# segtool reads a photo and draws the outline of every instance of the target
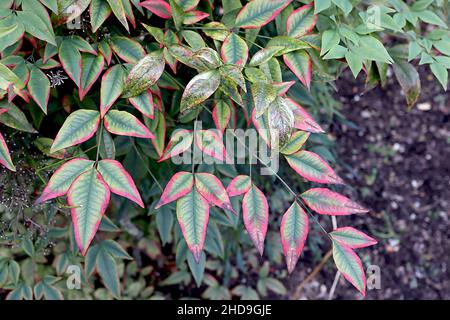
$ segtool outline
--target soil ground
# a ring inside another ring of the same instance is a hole
[[[331,131],[336,138],[338,158],[341,163],[340,173],[352,189],[351,197],[372,210],[369,215],[338,218],[340,226],[347,224],[368,232],[379,240],[379,244],[371,248],[358,250],[366,266],[370,264],[379,266],[381,275],[381,289],[368,291],[366,299],[450,299],[450,232],[449,228],[450,196],[450,93],[445,93],[435,80],[425,70],[421,70],[422,76],[422,92],[419,102],[412,110],[408,111],[401,89],[392,76],[385,88],[376,88],[367,92],[362,79],[355,80],[349,74],[339,82],[337,95],[343,104],[342,113],[352,125],[335,123]],[[335,270],[329,260],[325,267],[301,292],[300,298],[326,298],[334,278]],[[341,279],[335,291],[334,299],[353,299],[358,296],[355,289]]]

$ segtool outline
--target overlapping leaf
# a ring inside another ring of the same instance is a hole
[[[61,166],[55,171],[42,192],[41,196],[36,200],[36,203],[41,203],[57,197],[65,195],[74,181],[79,176],[84,172],[92,168],[94,163],[93,161],[88,160],[81,158],[75,158],[65,163]]]
[[[286,28],[288,36],[292,37],[297,38],[309,33],[314,27],[316,23],[318,16],[314,14],[313,2],[303,6],[297,9],[291,14],[287,20]]]
[[[218,129],[223,133],[227,127],[230,121],[231,117],[231,109],[229,105],[224,101],[220,100],[215,102],[214,107],[212,114],[213,119],[216,127]]]
[[[186,151],[191,148],[193,140],[193,134],[190,130],[180,129],[173,133],[169,142],[161,158],[157,161],[159,162],[163,161],[180,154]]]
[[[161,197],[156,207],[155,208],[157,209],[162,206],[166,204],[176,200],[190,193],[193,187],[194,183],[194,177],[192,173],[186,172],[178,172],[171,178],[167,184]]]
[[[320,126],[305,109],[298,104],[293,100],[289,98],[284,98],[284,102],[292,108],[294,115],[295,120],[294,127],[300,130],[307,131],[313,133],[324,133],[324,130]]]
[[[130,103],[145,116],[151,119],[155,118],[154,117],[154,109],[153,96],[150,90],[147,90],[139,95],[134,97],[129,98]]]
[[[229,64],[240,65],[244,66],[248,59],[248,47],[245,41],[235,33],[230,33],[228,37],[224,41],[221,48],[221,55],[224,62]]]
[[[45,114],[47,113],[47,107],[50,95],[50,82],[47,76],[38,68],[33,66],[31,70],[29,80],[27,84],[27,88],[31,96]]]
[[[186,112],[194,107],[198,105],[210,97],[218,88],[220,84],[220,73],[216,70],[211,70],[199,74],[190,80],[183,93],[181,102],[180,111],[182,113]]]
[[[86,53],[82,53],[82,68],[80,86],[79,90],[79,94],[80,100],[83,100],[86,95],[97,80],[103,70],[104,66],[104,57],[100,54],[96,56]]]
[[[228,157],[226,149],[223,143],[222,137],[214,130],[200,130],[195,133],[196,137],[195,138],[195,142],[199,149],[205,154],[220,161],[227,161]]]
[[[16,169],[13,163],[10,155],[9,150],[5,141],[2,135],[0,133],[0,164],[4,165],[7,168],[12,171],[16,171]],[[1,112],[1,108],[0,110]]]
[[[210,205],[214,205],[226,210],[228,210],[236,214],[230,202],[227,192],[222,183],[218,178],[213,175],[209,173],[196,173],[194,178],[195,180],[195,186],[198,192],[208,201]]]
[[[154,14],[161,18],[165,19],[169,19],[172,17],[172,13],[170,5],[166,1],[162,0],[147,0],[140,3],[139,2],[139,6],[143,7],[150,11]]]
[[[140,43],[133,39],[127,37],[121,36],[116,36],[111,39],[111,47],[116,54],[122,59],[126,62],[134,64],[138,63],[146,54],[145,50]]]
[[[101,96],[100,103],[100,107],[102,118],[105,115],[114,103],[121,95],[124,89],[125,77],[125,73],[123,67],[120,65],[115,65],[105,72],[102,78],[101,84],[100,95]]]
[[[231,181],[227,188],[227,192],[230,197],[237,196],[248,192],[252,185],[251,179],[249,176],[245,175],[238,175]]]
[[[306,51],[300,50],[301,51],[296,51],[284,54],[283,57],[285,63],[288,67],[297,77],[309,90],[311,81],[312,73],[312,61],[310,55]]]

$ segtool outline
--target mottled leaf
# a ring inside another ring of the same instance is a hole
[[[307,34],[313,29],[316,23],[318,16],[314,14],[313,1],[311,3],[300,7],[293,12],[289,17],[286,24],[287,35],[291,37],[297,38]]]
[[[192,79],[191,80],[186,87],[183,93],[181,101],[180,112],[184,113],[203,102],[207,99],[216,91],[220,84],[220,73],[216,70],[211,70],[199,74]]]
[[[310,86],[312,74],[312,62],[311,58],[306,51],[300,50],[302,51],[296,51],[284,54],[283,57],[285,63],[288,67],[307,88],[310,89]]]
[[[248,47],[245,41],[235,33],[230,33],[223,43],[221,49],[221,56],[224,62],[229,64],[240,65],[244,66],[246,64],[248,57]]]
[[[212,114],[212,115],[216,128],[220,130],[223,134],[226,128],[227,128],[231,118],[231,109],[229,105],[224,101],[222,100],[218,100],[220,101],[215,101],[214,108]]]
[[[315,120],[311,116],[307,111],[293,100],[289,98],[284,98],[285,103],[291,107],[293,111],[295,120],[294,127],[299,130],[306,131],[313,133],[323,133],[325,132]]]
[[[258,28],[263,26],[274,20],[283,9],[290,4],[292,0],[273,0],[269,1],[265,0],[252,0],[243,7],[236,18],[236,26],[242,28]]]

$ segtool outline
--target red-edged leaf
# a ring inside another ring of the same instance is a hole
[[[15,172],[16,170],[9,153],[9,150],[5,141],[2,135],[0,133],[0,164],[4,165],[6,168],[10,170]],[[4,112],[1,111],[4,109],[0,109],[0,114]]]
[[[300,130],[307,131],[313,133],[323,133],[325,132],[315,120],[311,116],[307,111],[293,100],[289,98],[285,98],[285,102],[292,108],[294,114],[295,120],[294,127]]]
[[[287,53],[282,56],[286,65],[309,90],[310,86],[312,74],[312,59],[306,51],[301,50]]]
[[[80,100],[82,101],[95,82],[96,82],[104,68],[104,59],[101,54],[96,56],[90,54],[82,53],[82,72],[79,93]]]
[[[318,16],[314,14],[313,1],[311,3],[303,6],[297,9],[289,16],[287,20],[286,27],[287,35],[291,37],[297,38],[309,33],[314,27],[316,23]]]
[[[334,171],[325,160],[324,160],[318,155],[312,152],[302,150],[298,152],[290,155],[285,155],[285,157],[291,167],[300,175],[307,180],[319,183],[338,184],[345,184],[342,180]]]
[[[128,63],[136,64],[140,60],[145,56],[146,52],[142,45],[137,41],[133,39],[123,36],[116,36],[111,39],[111,47],[116,54],[123,60]]]
[[[80,109],[70,114],[59,131],[51,147],[50,153],[54,153],[62,149],[82,143],[90,139],[94,135],[98,128],[100,121],[100,112],[93,110]]]
[[[111,110],[106,115],[104,119],[104,125],[106,129],[111,133],[118,135],[130,136],[142,138],[149,138],[153,140],[154,136],[148,129],[148,128],[133,115],[125,111]]]
[[[193,134],[190,130],[180,129],[173,133],[169,142],[161,157],[157,162],[161,162],[180,154],[191,148],[193,140]]]
[[[213,175],[209,173],[196,173],[194,179],[195,177],[195,185],[198,192],[212,205],[214,205],[226,210],[228,210],[236,214],[230,202],[227,192],[222,183],[218,178]]]
[[[291,0],[252,0],[243,7],[240,11],[236,18],[236,26],[242,28],[258,28],[263,26],[267,24],[276,18],[281,11],[293,1]]]
[[[264,241],[266,236],[268,225],[268,211],[269,209],[267,200],[265,196],[256,186],[252,185],[252,186],[249,190],[245,195],[242,202],[243,218],[246,229],[251,239],[261,255],[263,254],[264,248]]]
[[[272,84],[278,91],[278,95],[281,96],[285,95],[290,88],[295,84],[295,81],[289,81],[287,82],[280,82],[272,83]]]
[[[292,273],[304,247],[308,232],[309,224],[308,214],[299,206],[297,202],[294,202],[290,208],[286,212],[283,216],[281,223],[280,231],[283,250],[286,260],[289,273]]]
[[[235,33],[230,33],[228,37],[225,39],[221,48],[221,56],[224,62],[230,64],[241,65],[245,65],[248,59],[248,47],[245,41]]]
[[[155,208],[157,209],[162,206],[166,204],[176,200],[188,194],[192,190],[194,183],[194,178],[192,173],[186,172],[178,172],[171,178],[167,184],[165,189],[158,203]]]
[[[137,96],[129,98],[129,102],[138,110],[145,116],[151,119],[155,118],[154,117],[154,107],[153,98],[152,94],[150,90],[147,90],[147,91]]]
[[[27,84],[27,88],[30,95],[33,99],[38,105],[45,114],[47,114],[47,107],[50,95],[50,82],[47,76],[38,68],[33,66],[31,71],[29,80]]]
[[[54,198],[65,195],[76,178],[86,171],[93,167],[94,161],[87,160],[82,158],[77,158],[67,162],[58,168],[53,174],[43,191],[40,197],[36,201],[36,203],[41,203]]]
[[[330,233],[332,239],[348,247],[353,249],[362,248],[370,246],[377,244],[377,241],[364,233],[352,227],[342,227],[334,230]]]
[[[196,132],[195,142],[198,147],[201,151],[207,155],[220,161],[227,161],[228,157],[226,149],[223,143],[222,137],[214,130],[201,130]]]
[[[110,191],[107,185],[103,180],[100,174],[94,169],[85,172],[75,179],[67,194],[67,200],[71,210],[72,221],[74,226],[75,238],[80,252],[85,255],[89,246],[97,231],[110,199]]]
[[[348,198],[336,192],[334,192],[326,188],[314,188],[304,192],[301,196],[311,209],[321,214],[330,215],[348,215],[358,213],[365,213],[369,211],[365,208],[354,202]]]
[[[360,259],[355,253],[352,249],[333,240],[333,257],[336,265],[339,271],[344,277],[348,281],[360,291],[363,296],[365,296],[366,286],[366,278],[364,270]]]
[[[67,74],[75,83],[79,88],[81,80],[82,62],[82,58],[80,53],[76,45],[70,41],[64,40],[59,47],[59,59],[63,67]]]
[[[280,152],[287,155],[292,154],[299,151],[306,142],[308,139],[310,135],[310,133],[302,131],[298,131],[293,133],[289,141],[281,148]]]
[[[103,118],[114,103],[120,96],[123,92],[125,79],[125,75],[122,65],[115,65],[109,69],[105,73],[102,77],[101,87],[100,92],[100,105],[101,115]]]
[[[252,121],[259,135],[263,140],[270,148],[271,144],[271,140],[269,128],[269,121],[267,113],[265,113],[257,118],[257,111],[255,107],[252,112]]]
[[[223,134],[229,123],[231,118],[231,109],[229,105],[224,101],[222,100],[218,100],[220,101],[215,101],[213,110],[212,115],[216,128],[220,130],[222,134]]]
[[[101,175],[103,179],[109,187],[111,192],[129,199],[133,201],[143,208],[144,208],[144,204],[133,180],[129,173],[124,169],[121,163],[115,160],[111,160],[107,159],[99,162],[97,168]]]
[[[194,10],[192,11],[186,12],[183,18],[183,24],[185,24],[187,25],[196,23],[208,17],[209,15],[210,14],[200,11]]]
[[[187,195],[186,195],[177,201],[177,206],[176,211],[179,224],[187,244],[197,263],[200,261],[201,254],[204,244],[209,218],[209,207],[208,203],[194,187]]]
[[[248,192],[251,187],[251,179],[249,176],[245,175],[238,175],[231,181],[227,188],[228,195],[231,197],[240,195]]]
[[[143,7],[159,17],[165,19],[170,19],[172,16],[171,8],[169,4],[165,1],[161,0],[147,0],[140,3],[139,2],[139,6]]]

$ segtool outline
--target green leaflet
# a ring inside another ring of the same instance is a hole
[[[193,140],[193,133],[187,130],[183,129],[179,129],[173,133],[169,142],[161,157],[158,161],[159,162],[166,160],[174,156],[182,153],[191,148]]]
[[[124,89],[125,75],[124,68],[120,65],[114,65],[103,75],[101,85],[100,94],[101,98],[100,107],[102,118],[105,115],[114,103],[121,95]]]
[[[414,105],[420,96],[421,88],[420,76],[414,66],[409,63],[405,61],[397,61],[393,66],[394,73],[406,97],[407,103],[410,108]]]
[[[128,23],[126,17],[125,9],[123,5],[122,1],[114,0],[106,0],[108,3],[112,11],[117,18],[127,31],[129,31],[129,28]]]
[[[311,58],[306,51],[303,50],[287,53],[283,56],[284,61],[287,66],[309,90],[310,86],[312,75],[312,62]]]
[[[242,203],[243,218],[246,230],[247,230],[252,241],[262,256],[264,249],[264,241],[266,236],[268,225],[268,211],[269,209],[266,197],[254,184],[244,196]]]
[[[143,208],[144,208],[144,204],[133,180],[129,173],[125,170],[120,162],[113,160],[103,160],[98,163],[97,169],[100,173],[112,192],[119,195],[127,198],[135,202]]]
[[[292,135],[288,142],[281,148],[280,152],[284,154],[289,155],[299,151],[306,142],[308,139],[310,135],[310,133],[302,131],[297,131],[292,134]]]
[[[179,223],[184,237],[189,248],[198,264],[200,259],[204,244],[209,217],[209,207],[208,203],[194,187],[189,193],[177,201],[176,211],[177,217]]]
[[[333,240],[353,249],[367,247],[373,245],[377,243],[377,241],[360,231],[354,228],[350,227],[342,227],[337,229],[336,228],[333,232],[329,233]]]
[[[113,50],[120,58],[129,63],[134,63],[132,64],[138,63],[138,61],[144,57],[146,53],[144,49],[140,43],[135,40],[126,37],[120,36],[116,36],[111,39],[111,46]]]
[[[82,100],[96,81],[100,75],[103,70],[104,66],[104,57],[100,54],[96,56],[88,53],[82,53],[82,70],[80,86],[79,90],[79,94],[80,100]]]
[[[258,66],[268,61],[275,55],[285,47],[279,46],[272,46],[267,48],[263,49],[260,50],[253,55],[249,63],[249,66]]]
[[[67,162],[61,166],[54,172],[43,191],[40,197],[36,201],[36,203],[41,203],[46,201],[66,194],[74,181],[74,180],[84,172],[93,167],[94,162],[92,161],[80,158],[76,158]]]
[[[298,260],[301,254],[308,234],[309,222],[308,216],[304,210],[300,206],[297,202],[294,202],[291,207],[287,210],[282,219],[280,230],[282,245],[289,273],[293,271]]]
[[[51,44],[56,45],[56,41],[50,19],[46,10],[38,1],[25,0],[22,4],[23,11],[17,11],[16,13],[18,17],[23,24],[25,31],[31,34],[37,38],[47,42]]]
[[[228,37],[224,41],[222,45],[221,51],[221,55],[224,62],[230,64],[236,65],[240,65],[244,66],[246,64],[248,57],[248,47],[245,41],[235,33],[230,33]]]
[[[192,79],[191,80],[186,87],[183,93],[181,102],[180,111],[182,114],[186,112],[194,107],[198,105],[207,99],[216,91],[220,84],[220,73],[216,70],[211,70],[199,74]]]
[[[95,169],[91,169],[78,177],[69,189],[67,197],[68,204],[72,207],[71,212],[75,235],[76,242],[81,253],[85,255],[90,244],[97,231],[99,225],[108,205],[110,198],[110,192],[108,187],[100,175]]]
[[[98,111],[90,110],[77,110],[68,116],[68,117],[59,131],[55,139],[51,148],[50,153],[53,153],[57,151],[86,141],[94,135],[98,128],[100,120],[100,114]]]
[[[125,83],[124,93],[124,97],[128,98],[137,96],[148,90],[161,76],[164,70],[165,65],[163,56],[161,51],[154,51],[147,55],[138,62],[131,70]]]
[[[69,77],[73,80],[78,87],[80,87],[82,68],[81,70],[82,59],[81,55],[77,48],[72,41],[64,40],[59,47],[59,57],[60,61]]]
[[[257,28],[265,25],[274,19],[285,7],[289,5],[292,0],[274,0],[270,1],[264,0],[253,0],[243,7],[236,18],[236,27],[245,28]]]
[[[333,257],[336,265],[338,269],[347,281],[348,281],[360,291],[363,296],[365,296],[366,284],[366,279],[364,271],[362,265],[361,261],[358,256],[354,253],[352,249],[333,240]]]
[[[229,104],[222,100],[220,100],[215,103],[214,108],[212,113],[213,119],[217,129],[218,129],[223,133],[224,131],[227,127],[230,121],[231,117],[231,109],[229,105]]]
[[[310,32],[314,28],[317,18],[313,11],[313,5],[312,3],[301,7],[294,11],[289,17],[287,21],[287,35],[291,37],[297,38],[302,36]]]
[[[0,164],[4,165],[7,168],[12,171],[16,171],[15,167],[10,156],[8,148],[6,143],[2,135],[0,133]]]
[[[96,259],[96,268],[105,285],[116,298],[120,298],[120,283],[119,278],[116,261],[110,253],[100,247],[97,254]]]
[[[278,97],[278,93],[276,89],[272,84],[265,82],[257,82],[251,84],[251,89],[255,108],[256,116],[257,118],[264,114],[269,107],[274,101]]]
[[[92,32],[97,32],[98,29],[109,16],[111,13],[111,8],[106,1],[100,0],[92,0],[91,5],[90,14],[91,12],[91,22]]]
[[[152,94],[150,90],[148,90],[137,96],[129,98],[130,103],[145,116],[151,119],[155,118],[154,117],[154,107],[153,98]]]
[[[270,134],[271,138],[271,144],[272,148],[279,147],[283,147],[289,140],[291,136],[295,121],[293,112],[291,108],[285,103],[281,97],[277,97],[274,102],[270,104],[268,112]]]
[[[19,89],[23,89],[25,86],[24,82],[12,71],[6,66],[1,63],[0,64],[0,79],[4,79],[7,82],[12,83],[15,87]],[[6,91],[7,87],[6,86],[5,88],[0,88]]]
[[[146,126],[139,121],[136,117],[129,113],[125,111],[111,110],[106,115],[104,119],[104,125],[107,130],[112,133],[118,135],[132,136],[142,138],[154,138],[153,134],[148,130]]]
[[[209,173],[195,173],[195,183],[196,189],[211,205],[215,205],[229,211],[235,213],[233,208],[231,204],[226,190],[223,186],[222,182],[218,178],[213,175]]]
[[[8,111],[0,114],[0,123],[2,123],[9,127],[22,131],[32,133],[36,133],[36,131],[28,121],[25,115],[17,106],[12,103],[8,103],[7,101],[0,101],[0,109],[5,109]]]
[[[10,14],[6,18],[0,19],[0,28],[7,31],[4,35],[0,36],[0,52],[4,51],[8,47],[16,43],[18,43],[23,36],[25,31],[25,29],[22,22],[18,19],[16,15]]]
[[[47,108],[48,102],[50,95],[50,82],[48,78],[38,67],[32,66],[30,74],[30,78],[27,84],[27,88],[31,96],[45,114],[47,114]]]

